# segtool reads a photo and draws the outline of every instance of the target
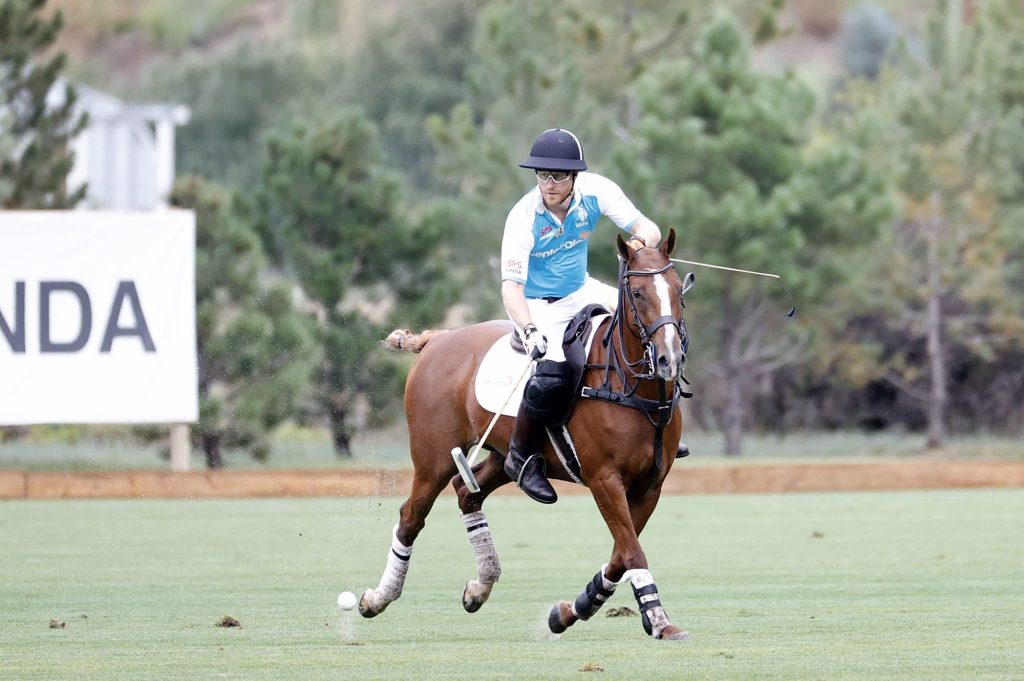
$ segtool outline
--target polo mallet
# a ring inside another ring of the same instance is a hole
[[[792,307],[784,316],[787,318],[793,317],[796,312],[796,305],[792,296],[783,282],[780,275],[747,270],[716,265],[680,259],[669,259],[673,262],[681,263],[722,270],[753,275],[776,279],[780,284],[788,297]]]
[[[451,453],[459,473],[470,492],[475,493],[479,492],[480,488],[472,469],[487,439],[500,416],[515,394],[521,382],[534,363],[535,358],[531,357],[513,385],[507,397],[492,418],[483,435],[471,451],[468,461],[461,448],[457,446],[452,449]]]

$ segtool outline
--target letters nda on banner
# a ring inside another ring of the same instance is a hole
[[[0,425],[55,423],[192,423],[198,418],[195,313],[195,215],[190,211],[171,210],[147,212],[71,211],[0,211]]]

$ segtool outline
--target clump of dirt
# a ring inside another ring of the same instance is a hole
[[[612,608],[607,611],[606,617],[631,617],[638,616],[637,612],[628,607],[623,607],[619,608]]]
[[[240,621],[233,617],[226,614],[215,626],[226,628],[230,628],[241,627]]]
[[[64,621],[60,621],[52,618],[49,622],[49,629],[63,629],[66,627],[66,623]]]
[[[579,671],[586,672],[604,672],[603,668],[598,664],[594,662],[588,662],[579,668]]]

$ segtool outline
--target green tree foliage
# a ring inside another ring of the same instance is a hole
[[[48,102],[48,98],[65,66],[66,59],[63,53],[53,54],[48,53],[63,25],[62,15],[58,11],[48,18],[42,15],[46,0],[0,0],[0,120],[4,131],[0,135],[0,204],[5,208],[55,209],[72,207],[84,197],[85,186],[68,192],[65,182],[74,162],[69,143],[86,125],[85,117],[75,114],[76,92],[69,86],[64,85],[62,102]]]
[[[1021,55],[1011,58],[1011,45],[1020,39],[1004,37],[1005,28],[989,20],[965,25],[961,2],[943,2],[929,18],[923,57],[918,58],[905,50],[893,56],[893,65],[873,84],[865,84],[854,94],[856,132],[877,164],[890,177],[899,197],[899,215],[876,246],[877,257],[866,262],[860,309],[889,312],[882,323],[885,333],[872,344],[860,343],[849,355],[881,366],[882,377],[920,403],[926,415],[928,446],[941,447],[946,436],[953,358],[967,353],[987,362],[1019,340],[1022,335],[1020,289],[1014,290],[1020,256],[1007,248],[1016,240],[1006,228],[1013,219],[1012,200],[1008,202],[1013,152],[1022,150],[1012,129],[1019,126],[1019,109],[1006,109],[1000,95],[1009,83],[1002,60],[1019,61]],[[886,343],[883,339],[905,337],[906,343]],[[998,60],[984,57],[998,52]]]
[[[348,110],[318,123],[298,121],[268,137],[265,175],[254,201],[254,212],[270,253],[301,285],[306,295],[319,309],[322,321],[321,336],[324,353],[319,400],[330,417],[336,452],[349,456],[354,412],[360,399],[368,398],[374,407],[394,397],[400,389],[395,366],[380,350],[379,342],[392,309],[404,308],[425,297],[445,272],[432,255],[447,228],[434,214],[418,223],[402,207],[402,184],[398,176],[384,168],[375,126],[360,112]]]
[[[475,58],[469,46],[482,2],[478,0],[435,0],[428,3],[409,3],[397,7],[394,16],[372,28],[364,48],[354,56],[347,77],[339,80],[333,98],[348,105],[361,107],[380,127],[382,149],[389,162],[403,172],[413,188],[425,194],[435,192],[442,183],[435,178],[433,170],[433,146],[425,123],[431,115],[445,115],[467,96],[466,71]]]
[[[16,146],[14,137],[10,133],[10,123],[12,116],[7,110],[0,108],[0,159],[6,159],[14,156]],[[0,202],[13,193],[14,187],[14,182],[13,173],[10,177],[6,174],[0,174]]]
[[[258,183],[263,162],[261,141],[268,130],[284,123],[299,112],[308,112],[321,96],[326,85],[326,63],[317,69],[300,52],[272,49],[245,43],[218,56],[203,55],[161,64],[152,68],[138,95],[183,102],[191,108],[190,124],[179,129],[176,136],[178,171],[209,177],[238,188],[248,188]]]
[[[696,44],[693,59],[654,65],[638,85],[640,118],[633,132],[634,143],[618,157],[626,183],[663,229],[675,225],[681,236],[677,252],[687,259],[780,274],[805,309],[828,302],[830,294],[846,275],[844,261],[856,245],[870,237],[887,212],[881,182],[871,174],[863,157],[837,140],[812,140],[815,101],[809,89],[792,76],[770,76],[752,71],[747,37],[733,18],[722,16],[709,24]],[[768,320],[780,320],[788,304],[779,287],[760,278],[701,270],[698,276],[699,295],[690,310],[694,352],[702,390],[709,394],[710,408],[725,432],[725,453],[739,454],[749,394],[758,380],[802,355],[808,327],[799,323],[784,328]]]
[[[295,311],[292,301],[293,286],[285,282],[267,286],[261,279],[266,261],[257,235],[234,215],[229,193],[194,176],[178,180],[171,195],[171,204],[197,212],[196,288],[197,296],[197,337],[199,368],[200,420],[191,428],[195,444],[204,450],[209,468],[222,468],[224,448],[243,448],[262,461],[269,455],[269,433],[280,423],[298,413],[311,398],[310,383],[318,357],[311,318]]]

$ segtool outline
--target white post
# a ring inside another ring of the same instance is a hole
[[[190,470],[191,454],[189,432],[189,426],[186,424],[172,424],[170,427],[170,459],[172,472],[186,472]]]

